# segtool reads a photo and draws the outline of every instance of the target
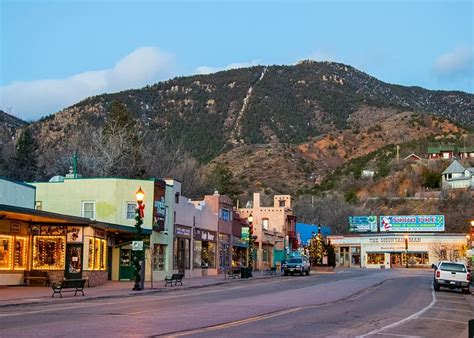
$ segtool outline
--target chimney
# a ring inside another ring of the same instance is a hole
[[[253,208],[260,208],[260,193],[254,193],[253,196]]]

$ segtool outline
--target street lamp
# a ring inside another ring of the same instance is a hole
[[[254,221],[252,213],[251,212],[247,219],[249,224],[249,234],[248,238],[247,257],[247,267],[251,270],[253,270],[253,221]]]
[[[406,234],[404,235],[405,241],[405,256],[406,264],[406,268],[408,268],[408,234]]]
[[[144,266],[143,257],[144,259],[143,250],[143,241],[142,244],[141,249],[133,250],[134,254],[134,267],[135,283],[133,289],[134,291],[138,291],[143,290],[144,278]],[[135,226],[136,230],[135,240],[138,242],[142,242],[142,229],[141,227],[143,223],[144,213],[145,204],[143,203],[145,194],[140,185],[138,192],[137,190],[136,194],[136,198],[138,206],[136,210],[136,216],[135,218],[136,222]]]

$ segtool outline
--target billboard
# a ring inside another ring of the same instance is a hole
[[[428,232],[445,231],[445,219],[444,215],[412,215],[408,216],[380,216],[380,232]]]
[[[370,216],[350,216],[349,219],[349,231],[352,232],[377,232],[377,216],[372,215]]]

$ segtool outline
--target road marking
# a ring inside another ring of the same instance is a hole
[[[466,322],[454,320],[447,319],[441,318],[422,317],[419,318],[425,320],[443,321],[449,322],[460,323],[466,325],[468,325],[468,323]]]
[[[440,299],[437,301],[442,302],[444,302],[454,304],[469,305],[465,302],[459,302],[444,300]]]
[[[420,338],[423,336],[419,336],[405,335],[399,334],[387,333],[383,333],[384,337],[385,335],[392,336],[400,337],[415,338]]]
[[[421,310],[403,319],[396,322],[383,327],[379,329],[374,330],[366,334],[357,336],[361,338],[376,334],[387,329],[389,329],[397,326],[407,321],[414,319],[416,319],[421,315],[432,307],[436,302],[436,296],[434,290],[432,286],[432,302],[427,306]]]
[[[443,309],[456,311],[463,312],[472,313],[472,311],[470,310],[464,310],[452,308],[444,307],[435,307],[437,306],[433,307],[433,309]]]

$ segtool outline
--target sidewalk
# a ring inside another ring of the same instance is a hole
[[[224,279],[224,275],[188,278],[183,280],[183,286],[164,287],[164,281],[153,281],[153,289],[150,281],[145,282],[145,289],[141,291],[132,291],[135,282],[129,282],[109,281],[105,284],[100,286],[84,289],[84,297],[79,291],[77,296],[74,296],[74,292],[64,292],[61,299],[57,293],[53,299],[51,296],[53,292],[51,287],[40,287],[18,286],[0,287],[0,307],[8,307],[17,305],[34,304],[47,304],[77,302],[87,300],[104,298],[125,297],[130,297],[143,295],[160,292],[170,292],[203,287],[250,280],[279,277],[281,275],[269,275],[257,271],[253,273],[254,277],[247,279],[242,279],[238,278],[232,279]]]

